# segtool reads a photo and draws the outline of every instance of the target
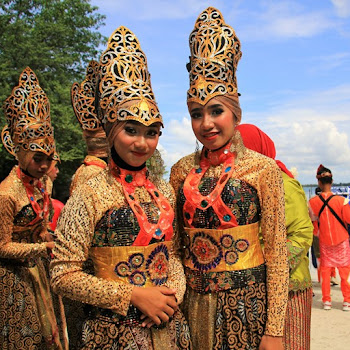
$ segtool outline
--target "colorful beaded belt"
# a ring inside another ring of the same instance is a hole
[[[244,288],[256,283],[266,283],[266,268],[265,263],[261,265],[256,267],[243,270],[235,271],[213,272],[203,272],[192,270],[188,268],[185,268],[187,286],[201,294],[212,293],[233,289]]]
[[[94,247],[90,249],[90,257],[93,261],[95,274],[98,277],[110,280],[114,280],[124,283],[129,283],[140,287],[160,285],[164,284],[168,280],[169,257],[169,252],[172,248],[172,240],[159,243],[155,243],[147,246],[129,246],[107,247]]]
[[[259,266],[265,262],[259,238],[259,222],[256,223],[222,230],[216,229],[185,228],[188,243],[186,249],[184,261],[184,265],[191,270],[205,272],[215,272],[234,271],[247,269]]]

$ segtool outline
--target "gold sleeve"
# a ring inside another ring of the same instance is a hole
[[[258,187],[261,209],[261,230],[264,241],[264,252],[267,269],[267,298],[268,302],[267,309],[267,321],[265,330],[265,334],[273,336],[283,336],[284,321],[288,295],[288,288],[289,270],[287,256],[285,216],[284,195],[283,182],[280,170],[274,162],[270,162],[260,174],[258,181]]]
[[[0,257],[7,259],[23,259],[34,258],[38,256],[42,256],[47,254],[46,243],[27,243],[13,242],[12,237],[14,229],[14,219],[17,212],[17,204],[14,197],[10,195],[4,194],[0,196],[0,213],[1,217],[0,224]]]
[[[169,276],[168,280],[166,284],[169,288],[173,288],[177,290],[176,295],[177,300],[178,304],[182,303],[186,288],[186,279],[181,259],[175,247],[178,240],[179,231],[178,230],[176,210],[176,200],[174,191],[171,185],[169,183],[168,186],[171,190],[171,194],[169,200],[173,207],[175,215],[175,219],[173,240],[174,248],[170,251],[169,262]]]
[[[101,216],[101,204],[98,196],[89,193],[89,190],[93,193],[98,191],[98,188],[94,189],[87,186],[82,186],[74,192],[62,211],[56,231],[57,235],[56,245],[53,251],[54,258],[50,265],[51,277],[51,283],[55,292],[69,298],[85,303],[104,308],[110,309],[119,314],[126,315],[129,307],[133,286],[117,282],[99,278],[84,272],[83,266],[88,257],[97,217]]]

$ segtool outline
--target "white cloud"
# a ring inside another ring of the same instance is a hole
[[[323,11],[311,11],[307,12],[300,4],[288,2],[262,2],[263,5],[259,12],[244,14],[254,18],[254,20],[250,20],[249,23],[254,23],[249,26],[244,26],[244,22],[241,26],[240,34],[244,40],[249,40],[266,39],[270,40],[274,38],[286,38],[309,37],[319,34],[332,27],[336,24],[329,18],[329,14]]]
[[[344,17],[342,18],[349,17],[350,15],[350,0],[331,0],[336,10],[336,12],[339,17]]]
[[[166,125],[163,135],[160,141],[164,150],[163,159],[168,169],[176,162],[181,158],[186,155],[194,152],[196,139],[193,133],[190,118],[185,117],[181,120],[171,119]]]

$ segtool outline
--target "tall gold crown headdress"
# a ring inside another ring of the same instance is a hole
[[[86,72],[86,76],[84,81],[79,85],[78,83],[74,83],[71,88],[71,100],[74,111],[77,118],[83,130],[91,131],[95,131],[102,130],[102,125],[97,115],[95,104],[95,97],[96,87],[98,82],[99,76],[99,63],[93,60],[89,62]]]
[[[221,95],[233,95],[237,96],[237,88],[236,71],[238,63],[242,55],[240,48],[241,44],[232,27],[225,23],[222,15],[220,11],[212,7],[209,7],[199,15],[196,21],[194,29],[191,33],[189,38],[189,42],[191,53],[189,66],[190,80],[190,87],[187,94],[187,102],[196,102],[204,105],[213,97]]]
[[[99,106],[104,111],[102,121],[104,123],[109,122],[133,120],[148,126],[156,122],[163,124],[162,119],[157,106],[151,85],[150,76],[147,66],[147,60],[145,55],[141,49],[138,39],[128,28],[121,26],[115,30],[109,39],[107,48],[103,53],[100,59],[100,65],[101,79],[99,85]]]
[[[59,159],[56,149],[50,115],[50,106],[49,101],[45,93],[40,86],[37,78],[34,72],[27,66],[21,74],[19,78],[19,85],[14,88],[10,96],[6,99],[3,107],[7,121],[7,124],[3,129],[1,134],[3,143],[8,152],[15,156],[20,149],[27,151],[39,151],[48,155],[52,155],[55,160]]]

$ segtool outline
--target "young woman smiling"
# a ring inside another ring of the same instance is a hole
[[[190,36],[191,57],[188,67],[190,74],[190,87],[188,91],[187,100],[193,131],[197,139],[203,146],[202,150],[182,158],[172,167],[170,180],[178,197],[178,215],[180,239],[178,247],[182,254],[187,282],[187,289],[183,305],[184,313],[188,320],[194,349],[236,349],[283,350],[282,339],[288,288],[288,273],[282,178],[279,169],[273,160],[245,148],[235,126],[241,122],[241,111],[237,92],[236,69],[241,56],[240,43],[233,29],[225,23],[221,13],[214,8],[210,7],[201,13]],[[260,245],[259,231],[264,241],[264,252]]]
[[[100,78],[96,103],[99,117],[104,126],[111,153],[108,168],[75,190],[63,210],[62,216],[56,231],[58,239],[54,250],[55,258],[51,265],[52,283],[55,290],[66,297],[86,303],[90,306],[90,312],[84,323],[83,330],[82,349],[147,349],[151,350],[190,349],[189,329],[178,306],[182,301],[185,289],[185,279],[181,261],[174,251],[172,241],[176,233],[173,208],[175,200],[173,188],[146,166],[146,162],[155,152],[163,123],[151,88],[146,59],[134,34],[125,27],[120,27],[109,37],[108,46],[100,60]],[[92,261],[92,270],[89,274],[84,266],[88,260]]]

